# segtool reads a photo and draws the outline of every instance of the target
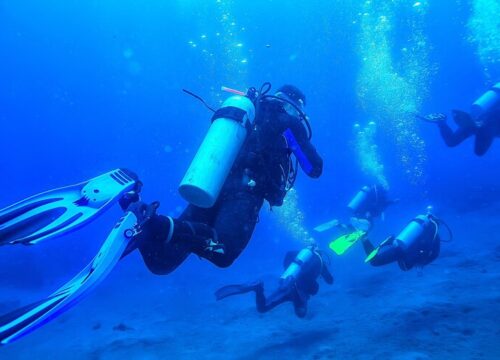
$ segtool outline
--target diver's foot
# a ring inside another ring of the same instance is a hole
[[[354,231],[360,231],[367,232],[371,229],[372,225],[371,221],[367,219],[359,218],[355,217],[351,217],[350,220],[350,224],[354,229]]]
[[[447,117],[445,114],[441,113],[432,113],[425,116],[423,116],[417,115],[417,118],[424,121],[431,123],[440,124],[444,124],[446,121]]]

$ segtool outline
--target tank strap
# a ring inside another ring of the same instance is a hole
[[[303,267],[301,266],[305,263],[301,260],[296,258],[291,262],[296,264],[300,267]]]
[[[426,223],[427,222],[419,218],[414,218],[412,221],[416,222],[421,225],[424,226],[425,226]]]
[[[240,123],[245,126],[247,130],[251,130],[251,125],[250,121],[245,120],[248,119],[247,112],[239,108],[231,106],[227,106],[217,110],[211,118],[211,123],[220,118],[228,118]]]

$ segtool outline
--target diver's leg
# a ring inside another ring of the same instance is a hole
[[[488,150],[491,146],[493,142],[494,138],[494,129],[488,126],[485,126],[487,127],[482,128],[477,132],[475,140],[475,147],[474,151],[477,156],[483,156]]]
[[[375,249],[375,247],[370,241],[367,236],[363,236],[361,240],[364,251],[366,255],[370,255]]]
[[[474,130],[471,128],[466,128],[460,127],[454,132],[446,122],[442,122],[438,124],[438,125],[441,136],[445,142],[448,147],[454,147],[458,145],[462,142],[469,137],[474,134]]]
[[[293,301],[294,309],[295,313],[297,317],[302,318],[303,318],[306,316],[307,312],[307,307],[308,303],[307,300],[304,300],[299,297],[298,297]]]
[[[263,198],[247,192],[241,192],[221,197],[214,207],[205,209],[190,205],[178,219],[161,216],[156,216],[151,219],[143,231],[137,243],[146,264],[153,273],[160,274],[168,274],[177,268],[187,257],[191,252],[212,262],[219,267],[227,267],[232,263],[246,246],[252,234],[258,219],[258,214],[263,202]],[[224,249],[219,245],[223,243]]]
[[[287,301],[292,301],[291,294],[292,289],[289,287],[292,285],[285,285],[287,286],[280,285],[280,287],[273,292],[270,296],[266,298],[264,294],[264,289],[265,288],[261,287],[255,290],[256,298],[256,302],[257,312],[264,313],[269,311],[281,304]]]
[[[217,235],[218,241],[224,245],[224,253],[208,252],[199,253],[195,251],[198,255],[207,259],[219,267],[229,267],[247,245],[253,233],[255,226],[258,221],[258,215],[263,202],[263,198],[257,195],[243,191],[226,196],[220,201],[213,227]]]
[[[141,233],[136,236],[137,245],[144,261],[149,270],[154,274],[163,275],[171,273],[186,259],[189,254],[189,249],[187,245],[180,242],[172,242],[174,223],[172,218],[159,215],[154,215],[142,229]]]
[[[218,301],[231,296],[243,294],[253,291],[258,291],[260,288],[262,293],[263,283],[260,281],[256,281],[249,283],[244,284],[228,285],[223,287],[217,290],[215,293],[216,300]]]
[[[388,264],[397,261],[401,259],[403,255],[401,246],[398,246],[398,242],[393,240],[389,241],[385,240],[388,242],[380,244],[379,248],[374,250],[378,252],[368,260],[370,264],[374,266],[380,266]]]

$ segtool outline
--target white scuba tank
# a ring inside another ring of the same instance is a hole
[[[399,241],[404,244],[406,248],[412,246],[415,242],[419,240],[424,233],[431,220],[430,220],[429,216],[423,215],[419,215],[408,224],[395,239]]]
[[[248,130],[253,124],[255,117],[255,107],[251,100],[244,96],[231,96],[224,102],[222,106],[215,114],[208,132],[198,150],[179,187],[179,191],[182,197],[190,203],[199,207],[208,208],[213,206],[244,142],[248,134]]]
[[[493,108],[495,105],[500,104],[500,82],[497,82],[491,89],[486,92],[473,103],[471,107],[471,116],[476,119]]]
[[[284,280],[285,279],[292,276],[296,278],[301,270],[302,265],[310,260],[314,254],[312,250],[309,248],[303,248],[297,255],[294,260],[287,268],[280,278]]]
[[[369,195],[370,189],[368,186],[364,186],[355,196],[348,204],[348,208],[355,212],[363,206],[364,206],[367,200]]]

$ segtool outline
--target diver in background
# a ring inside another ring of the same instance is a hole
[[[384,214],[384,212],[388,206],[397,202],[397,200],[390,200],[388,197],[388,192],[383,186],[376,184],[369,186],[364,186],[349,203],[348,207],[352,212],[352,216],[350,220],[350,225],[355,229],[367,232],[372,228],[374,219]]]
[[[397,202],[399,200],[390,200],[388,197],[388,192],[383,186],[376,184],[369,186],[363,186],[350,201],[347,206],[348,209],[351,215],[348,222],[344,223],[337,219],[335,219],[324,224],[317,226],[314,230],[318,232],[323,232],[328,230],[331,228],[337,228],[343,233],[349,233],[360,230],[364,232],[368,232],[372,228],[374,219],[382,215],[388,206]]]
[[[341,235],[329,243],[329,248],[338,255],[342,255],[349,249],[359,240],[365,236],[372,228],[374,219],[384,214],[385,209],[391,204],[397,202],[397,200],[389,200],[387,191],[383,186],[375,184],[371,186],[364,186],[356,194],[349,203],[347,207],[351,212],[351,216],[348,223],[343,223],[336,219],[315,227],[314,230],[318,232],[324,232],[332,228],[340,229]]]
[[[424,117],[418,116],[421,119],[428,122],[436,123],[439,129],[441,136],[448,147],[455,147],[471,136],[475,136],[475,144],[474,151],[477,156],[481,156],[485,154],[493,143],[494,138],[500,137],[500,83],[498,83],[474,102],[470,114],[459,110],[452,110],[453,118],[458,127],[454,132],[446,122],[447,116],[441,113],[430,114]]]
[[[284,266],[285,270],[279,280],[279,286],[267,298],[264,293],[264,285],[262,281],[257,281],[245,284],[234,285],[230,285],[223,287],[216,291],[215,295],[217,300],[221,300],[227,297],[251,292],[255,292],[256,306],[258,312],[262,313],[267,312],[285,302],[292,302],[294,307],[295,313],[298,317],[302,318],[306,316],[308,300],[311,296],[316,295],[319,289],[319,285],[317,279],[321,276],[327,284],[333,284],[334,279],[328,269],[324,258],[315,245],[306,247],[300,251],[291,251],[286,254],[284,260]]]
[[[398,236],[390,236],[377,247],[373,246],[365,235],[361,240],[367,257],[365,261],[374,266],[382,266],[396,261],[404,272],[416,266],[422,267],[432,262],[439,256],[441,243],[440,226],[443,225],[449,230],[450,238],[447,242],[451,241],[452,234],[448,226],[441,220],[431,214],[429,209],[428,213],[424,215],[419,215],[412,220],[401,232]]]
[[[130,206],[139,219],[148,218],[143,223],[140,233],[136,236],[137,244],[146,265],[154,274],[168,274],[174,270],[192,253],[208,260],[220,267],[229,267],[245,248],[251,237],[258,219],[258,215],[265,199],[272,206],[281,206],[288,189],[293,185],[297,168],[293,164],[291,157],[293,153],[301,167],[309,177],[318,178],[322,172],[323,161],[310,141],[310,129],[303,112],[306,101],[305,95],[295,86],[285,85],[278,89],[275,95],[257,98],[255,123],[226,180],[215,204],[209,208],[203,208],[190,204],[178,219],[156,214],[157,203],[149,205],[138,201],[138,196],[134,195],[123,199],[121,205],[124,210]]]

